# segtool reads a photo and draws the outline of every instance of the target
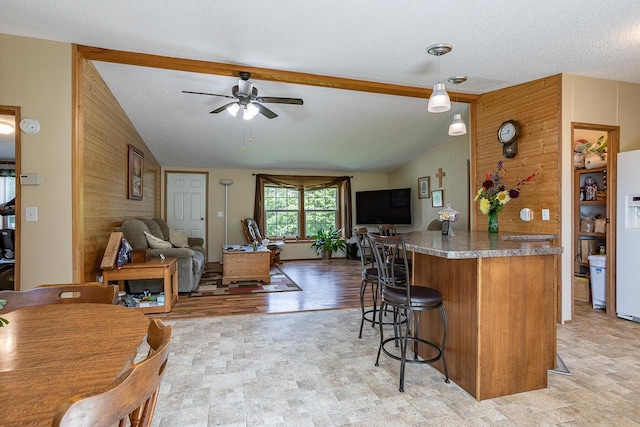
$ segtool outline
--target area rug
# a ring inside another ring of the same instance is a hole
[[[198,289],[190,294],[191,297],[244,294],[274,292],[302,291],[302,289],[290,278],[277,267],[272,267],[270,271],[271,282],[267,284],[257,281],[241,281],[226,285],[222,285],[222,267],[220,263],[207,263],[199,284]]]

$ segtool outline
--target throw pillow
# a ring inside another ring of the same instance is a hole
[[[188,236],[187,236],[183,233],[177,230],[170,228],[170,232],[169,241],[176,247],[183,248],[187,248],[189,247],[188,240]]]
[[[171,248],[172,246],[170,242],[161,239],[145,231],[144,230],[144,234],[150,247],[154,249],[164,249]]]

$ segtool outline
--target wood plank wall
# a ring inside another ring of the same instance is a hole
[[[479,189],[487,172],[495,170],[498,161],[503,159],[506,170],[505,181],[512,185],[535,171],[540,172],[534,182],[530,182],[521,187],[521,194],[519,198],[510,201],[499,215],[499,231],[507,231],[529,233],[553,233],[560,234],[560,141],[561,119],[561,76],[557,75],[481,95],[476,102],[475,119],[476,143],[472,150],[475,169],[473,194]],[[512,159],[504,159],[502,152],[502,146],[497,139],[497,131],[500,125],[507,120],[516,120],[520,126],[520,136],[518,140],[518,153]],[[478,202],[474,202],[477,229],[482,230],[487,228],[487,217],[478,210]],[[526,207],[530,208],[534,215],[532,221],[528,223],[518,219],[520,210]],[[542,208],[550,210],[550,221],[542,221],[541,213]]]
[[[101,273],[99,268],[110,233],[127,218],[151,218],[160,216],[161,188],[161,170],[160,166],[115,98],[91,62],[83,59],[81,81],[82,159],[83,165],[80,179],[82,183],[80,214],[82,218],[84,253],[82,278],[87,281],[94,280]],[[129,143],[144,153],[143,197],[141,201],[128,199],[128,147]]]

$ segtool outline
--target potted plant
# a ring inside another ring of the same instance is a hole
[[[322,260],[331,260],[331,256],[334,251],[340,250],[344,253],[346,245],[341,236],[341,229],[335,230],[333,225],[326,230],[323,228],[319,228],[315,234],[309,237],[314,240],[311,246],[316,249],[317,253],[322,256]]]

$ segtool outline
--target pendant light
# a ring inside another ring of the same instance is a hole
[[[451,136],[458,136],[465,135],[467,132],[465,123],[462,119],[462,114],[454,114],[453,119],[449,127],[448,134]]]
[[[449,127],[448,134],[451,136],[459,136],[467,134],[466,124],[462,118],[462,114],[454,114],[452,121]],[[460,75],[460,76],[449,77],[447,80],[448,82],[456,85],[465,82],[468,77]],[[456,99],[457,102],[457,96]]]
[[[451,102],[449,96],[446,91],[445,84],[438,81],[434,86],[433,92],[428,102],[428,111],[434,113],[439,113],[449,111],[451,108]],[[452,46],[450,44],[440,43],[432,45],[427,48],[428,53],[435,56],[441,56],[447,54],[452,50]],[[438,71],[440,75],[440,63],[438,63]]]

